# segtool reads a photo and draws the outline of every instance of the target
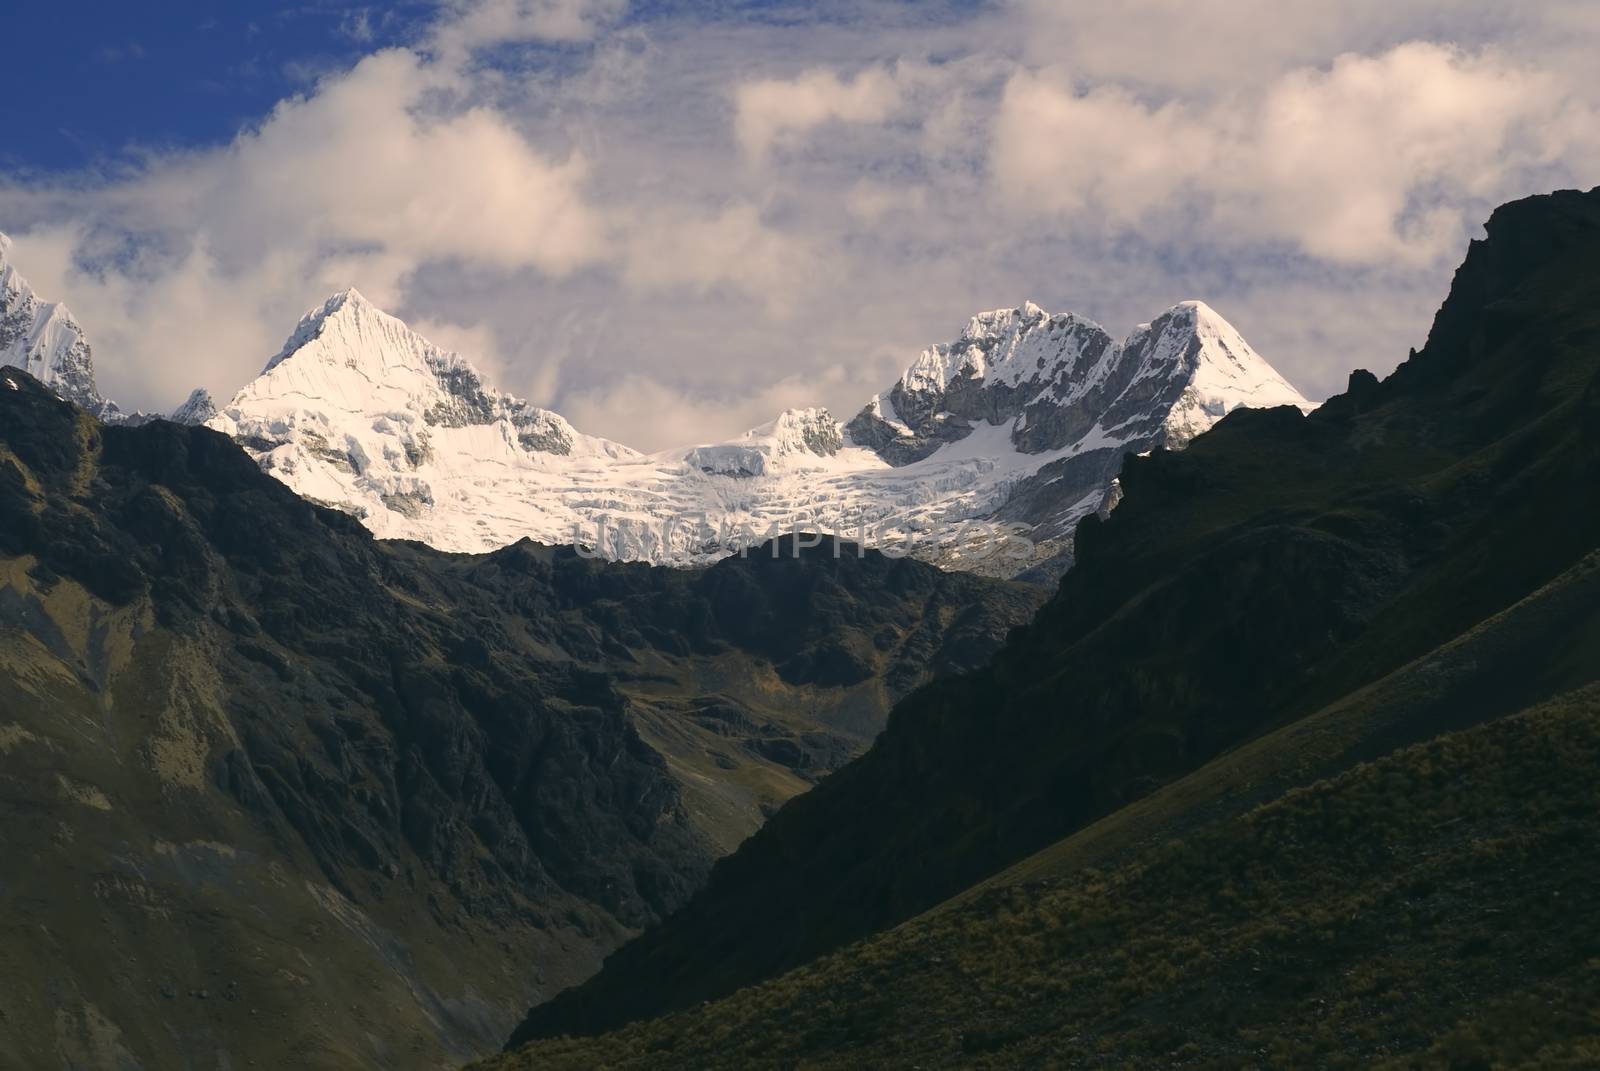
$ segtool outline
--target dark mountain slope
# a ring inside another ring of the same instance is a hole
[[[881,557],[753,558],[697,573],[609,565],[528,543],[476,558],[376,542],[352,519],[301,501],[217,433],[159,422],[138,428],[104,427],[16,370],[0,372],[0,944],[0,1066],[191,1066],[418,1067],[465,1059],[498,1043],[531,998],[586,975],[609,946],[684,902],[720,850],[759,821],[760,807],[785,798],[862,746],[891,699],[939,670],[981,661],[1035,604],[1027,590]],[[685,786],[697,761],[740,791],[710,811]],[[672,750],[640,733],[675,734]],[[780,719],[766,708],[799,697]]]
[[[1436,733],[1477,723],[1487,711],[1515,707],[1524,696],[1545,694],[1552,681],[1579,681],[1591,677],[1600,658],[1600,551],[1595,551],[1543,588],[1441,647],[1308,716],[1248,742],[961,894],[960,900],[993,885],[1033,882],[1131,856],[1162,841],[1182,837],[1203,823],[1242,813],[1289,790]],[[1537,667],[1535,672],[1508,672],[1507,667]]]
[[[1061,880],[995,888],[710,1005],[632,1026],[598,1038],[551,1040],[480,1065],[484,1071],[592,1069],[991,1068],[1582,1068],[1600,1061],[1600,1030],[1592,1011],[1600,993],[1600,799],[1592,780],[1600,755],[1600,690],[1592,687],[1524,713],[1417,745],[1140,853],[1127,863]]]
[[[518,1038],[603,1029],[727,993],[914,915],[1024,856],[1150,793],[1252,737],[1329,707],[1445,644],[1561,576],[1600,542],[1600,191],[1533,198],[1500,208],[1467,256],[1425,347],[1385,382],[1358,371],[1348,391],[1306,418],[1291,409],[1236,412],[1183,452],[1130,460],[1122,475],[1125,499],[1108,520],[1089,519],[1077,531],[1078,566],[1032,625],[1014,637],[990,669],[908,697],[873,751],[782,811],[740,851],[717,865],[709,888],[675,917],[615,954],[597,979],[533,1012]],[[1600,662],[1582,644],[1547,662],[1537,658],[1490,673],[1447,717],[1464,723],[1502,715],[1592,679]],[[1443,708],[1424,702],[1414,713],[1413,741],[1430,733]]]

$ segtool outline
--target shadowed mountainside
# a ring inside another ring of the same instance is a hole
[[[609,564],[526,543],[478,557],[377,542],[351,518],[298,499],[219,433],[162,422],[135,428],[103,426],[15,369],[0,371],[0,637],[0,919],[0,1065],[161,1068],[219,1061],[302,1067],[432,1067],[497,1046],[529,1001],[592,972],[604,950],[682,904],[712,863],[781,802],[866,745],[893,699],[938,672],[978,666],[1038,601],[1029,589],[825,546],[689,571]]]
[[[550,1040],[481,1065],[485,1071],[647,1069],[1081,1067],[1580,1068],[1600,1060],[1600,1035],[1591,1012],[1600,989],[1600,800],[1592,786],[1600,756],[1600,691],[1592,686],[1525,713],[1419,744],[1149,849],[1118,865],[1025,884],[1004,884],[717,1002],[594,1038]]]
[[[1502,206],[1470,249],[1424,347],[1385,381],[1357,371],[1348,390],[1307,417],[1290,408],[1233,413],[1184,452],[1129,459],[1121,478],[1124,499],[1109,519],[1089,518],[1076,532],[1078,563],[1032,625],[1016,634],[988,669],[909,696],[871,751],[780,813],[713,873],[709,886],[682,911],[613,955],[596,979],[534,1010],[514,1040],[605,1030],[723,996],[910,918],[1039,850],[1192,775],[1204,781],[1208,763],[1244,743],[1326,713],[1338,733],[1289,737],[1253,754],[1251,772],[1282,791],[1435,734],[1515,712],[1596,677],[1597,627],[1586,560],[1600,537],[1600,194],[1568,191]],[[1261,800],[1250,778],[1190,789],[1217,814]],[[1465,661],[1452,653],[1481,640],[1516,652],[1510,663]],[[1146,836],[1183,821],[1190,799],[1168,796]],[[1520,606],[1518,631],[1476,638],[1475,631]],[[1436,682],[1400,672],[1419,664],[1452,668]],[[1386,686],[1403,705],[1370,704],[1370,690]]]

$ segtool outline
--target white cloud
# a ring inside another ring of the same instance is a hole
[[[766,226],[754,204],[736,204],[709,215],[689,210],[664,208],[630,227],[622,277],[629,286],[644,290],[684,289],[698,294],[714,294],[730,290],[758,300],[779,317],[790,313],[803,292],[814,284],[820,258],[805,239]]]
[[[877,123],[891,115],[901,102],[901,89],[891,72],[874,68],[861,71],[847,81],[832,70],[819,67],[790,79],[758,79],[739,84],[734,91],[736,113],[735,128],[740,147],[748,159],[761,162],[775,145],[782,145],[828,122]]]
[[[1376,56],[1342,55],[1325,68],[1290,70],[1264,87],[1198,103],[1176,98],[1153,105],[1117,86],[1081,90],[1057,72],[1018,71],[1008,84],[996,124],[991,165],[998,195],[1018,210],[1087,217],[1127,227],[1158,225],[1182,212],[1208,220],[1214,241],[1230,242],[1242,237],[1290,243],[1311,256],[1345,264],[1397,258],[1422,264],[1453,253],[1468,224],[1464,208],[1513,184],[1514,177],[1576,150],[1582,123],[1557,81],[1488,52],[1469,53],[1447,46],[1418,42],[1401,45]]]
[[[129,229],[149,246],[133,263],[94,257],[94,243],[78,243],[90,270],[68,272],[47,291],[68,298],[98,343],[107,389],[156,406],[199,380],[220,394],[230,394],[279,344],[299,313],[333,290],[355,284],[381,305],[399,307],[405,278],[425,263],[456,260],[508,270],[529,267],[555,277],[607,256],[607,227],[582,196],[587,164],[575,154],[560,160],[536,150],[501,114],[479,107],[430,109],[430,96],[450,91],[450,78],[408,51],[390,50],[371,55],[347,73],[323,80],[312,94],[281,103],[264,121],[223,149],[154,161],[143,174],[81,205],[98,229]],[[55,241],[74,232],[85,228],[55,228]]]
[[[1059,78],[1022,69],[1009,80],[995,125],[990,163],[999,196],[1018,213],[1040,212],[1060,215],[1093,214],[1127,226],[1168,203],[1189,182],[1212,171],[1216,132],[1205,128],[1176,102],[1151,109],[1120,87],[1105,87],[1082,93]]]
[[[281,104],[258,129],[244,135],[226,151],[156,172],[143,187],[157,199],[181,190],[189,202],[200,201],[213,228],[245,246],[279,245],[316,234],[324,245],[402,248],[421,258],[462,257],[508,267],[532,265],[557,274],[601,255],[601,227],[580,194],[587,164],[578,156],[555,160],[538,152],[499,114],[481,107],[430,115],[428,96],[449,87],[443,77],[412,53],[394,49],[368,57],[347,74],[323,81],[313,95]]]

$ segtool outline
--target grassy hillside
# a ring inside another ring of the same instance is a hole
[[[1331,743],[1307,727],[1308,758],[1280,747],[1263,766],[1277,790],[1449,728],[1494,718],[1595,680],[1600,662],[1592,603],[1555,600],[1502,639],[1514,652],[1505,666],[1466,659],[1443,688],[1406,673],[1572,573],[1600,543],[1600,228],[1600,193],[1567,192],[1503,206],[1466,257],[1424,348],[1382,383],[1363,371],[1309,418],[1292,409],[1235,412],[1181,453],[1130,459],[1122,475],[1124,500],[1107,521],[1087,520],[1076,533],[1077,565],[1031,625],[1015,635],[987,670],[916,692],[899,705],[872,751],[791,804],[713,872],[709,887],[678,914],[613,955],[598,978],[534,1010],[515,1039],[601,1031],[727,994],[903,921],[1199,770],[1216,757],[1322,714],[1341,711]],[[1370,689],[1414,685],[1404,715],[1363,720]]]
[[[1600,554],[1598,550],[1533,594],[1447,644],[1321,710],[1253,740],[962,893],[962,899],[994,885],[1032,882],[1125,858],[1160,841],[1181,837],[1204,823],[1242,813],[1291,789],[1436,734],[1482,722],[1486,705],[1516,704],[1508,695],[1537,693],[1538,683],[1558,676],[1583,680],[1600,654]],[[1536,672],[1507,673],[1511,666],[1538,667]]]
[[[1085,869],[1059,880],[1000,886],[711,1005],[591,1039],[546,1041],[481,1066],[482,1071],[901,1067],[948,1068],[1080,1067],[1579,1068],[1600,1064],[1600,803],[1600,688],[1588,688],[1519,715],[1416,745],[1155,847],[1109,869]]]

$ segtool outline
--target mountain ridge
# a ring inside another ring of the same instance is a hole
[[[993,887],[723,999],[593,1038],[557,1038],[473,1066],[474,1071],[804,1068],[1029,1068],[1047,1065],[1188,1068],[1251,1066],[1353,1068],[1587,1067],[1600,1044],[1589,1010],[1600,991],[1596,952],[1595,798],[1586,777],[1600,753],[1600,691],[1591,686],[1489,722],[1428,739],[1186,831],[1185,837],[1141,844],[1105,864]]]

